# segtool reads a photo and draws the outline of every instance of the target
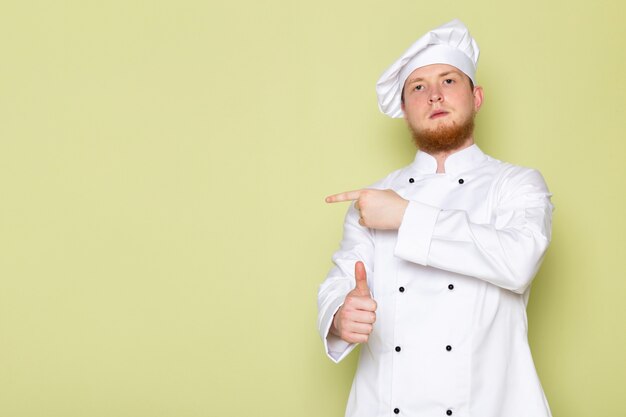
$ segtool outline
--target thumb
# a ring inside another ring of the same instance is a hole
[[[357,261],[355,264],[355,272],[356,290],[357,290],[364,295],[370,296],[370,292],[369,288],[367,284],[366,271],[363,262]]]

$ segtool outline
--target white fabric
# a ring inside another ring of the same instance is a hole
[[[479,48],[466,26],[459,20],[456,19],[428,32],[412,44],[381,76],[376,85],[379,108],[382,112],[393,118],[399,118],[403,116],[403,112],[401,108],[401,94],[407,77],[417,68],[432,64],[446,64],[454,66],[466,74],[476,84],[475,74],[479,55]]]
[[[335,363],[340,361],[356,347],[328,333],[333,316],[354,284],[354,265],[357,260],[365,262],[369,287],[377,304],[377,319],[368,343],[363,345],[346,412],[347,417],[387,417],[396,415],[393,410],[398,407],[400,416],[441,417],[450,409],[454,417],[547,417],[551,414],[533,363],[527,339],[526,307],[531,283],[550,240],[552,206],[548,190],[539,172],[498,161],[484,154],[475,144],[448,157],[444,174],[436,174],[436,160],[431,156],[420,151],[412,164],[389,175],[371,188],[392,189],[410,201],[399,231],[372,230],[358,225],[359,214],[351,204],[346,217],[341,247],[333,256],[334,266],[320,287],[318,297],[318,326],[328,355]]]
[[[468,56],[458,49],[445,45],[431,45],[420,53],[414,56],[401,70],[398,77],[398,82],[404,84],[408,77],[415,69],[432,64],[446,64],[451,65],[459,69],[467,75],[475,82],[475,69],[474,62]]]

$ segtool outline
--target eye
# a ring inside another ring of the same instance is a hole
[[[414,90],[419,91],[423,90],[424,88],[424,86],[422,85],[416,85],[414,88]]]
[[[444,83],[449,85],[454,83],[454,80],[449,78],[450,79],[446,79],[445,78]]]

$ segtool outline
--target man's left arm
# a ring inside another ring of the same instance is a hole
[[[363,208],[360,195],[349,194],[356,198],[364,217],[363,226],[374,228],[398,229],[398,238],[394,253],[397,257],[412,262],[478,278],[520,294],[526,291],[538,269],[550,241],[552,206],[548,189],[539,171],[516,167],[512,167],[506,174],[496,195],[497,200],[490,224],[473,223],[465,210],[445,210],[415,201],[399,200],[393,191],[361,190],[367,192],[369,201]],[[329,202],[341,201],[345,194],[329,197]],[[398,208],[402,208],[401,220],[397,219]]]

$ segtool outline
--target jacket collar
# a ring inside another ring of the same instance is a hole
[[[472,145],[448,156],[445,162],[445,173],[453,175],[459,174],[467,171],[477,166],[488,158],[475,143]],[[432,174],[436,173],[437,167],[436,159],[428,153],[422,151],[418,151],[412,166],[416,170],[421,174]]]

